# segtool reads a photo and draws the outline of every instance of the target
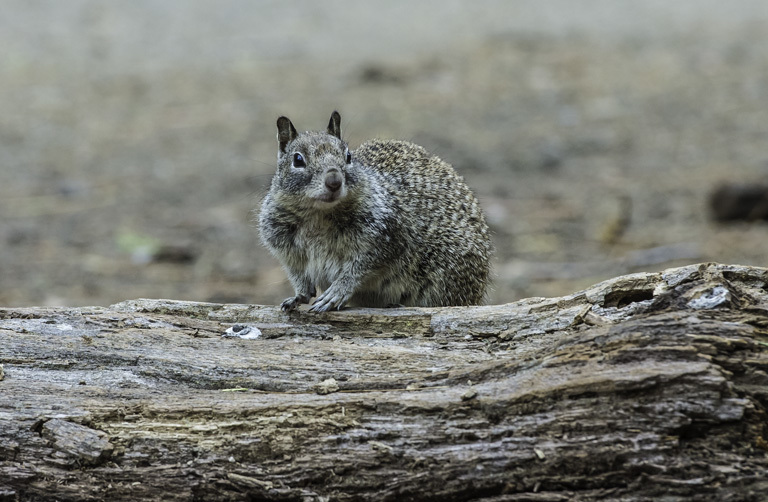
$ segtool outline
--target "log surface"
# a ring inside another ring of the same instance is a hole
[[[564,298],[532,298],[507,305],[461,308],[352,309],[322,314],[300,311],[285,315],[275,307],[137,299],[105,308],[0,308],[0,500],[478,500],[489,501],[652,500],[767,500],[768,485],[768,269],[707,263],[664,271],[618,277]]]

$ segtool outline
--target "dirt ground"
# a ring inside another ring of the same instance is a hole
[[[0,305],[105,305],[137,297],[275,304],[291,292],[278,263],[260,245],[252,216],[275,168],[275,117],[287,114],[300,129],[323,129],[332,110],[341,111],[343,133],[353,147],[370,137],[409,139],[421,144],[453,164],[478,194],[496,237],[495,282],[488,301],[500,304],[525,297],[563,295],[614,275],[704,261],[768,266],[768,223],[714,224],[707,197],[720,182],[754,183],[768,180],[768,10],[762,0],[664,2],[653,0],[414,2],[274,2],[159,0],[114,3],[10,0],[0,17],[0,278]]]

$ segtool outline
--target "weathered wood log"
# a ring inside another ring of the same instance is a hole
[[[6,374],[0,383],[0,500],[482,500],[486,501],[647,500],[764,500],[768,499],[768,269],[707,264],[619,277],[561,299],[534,298],[499,306],[431,309],[354,309],[317,315],[302,311],[287,315],[275,307],[148,300],[129,301],[106,308],[0,308],[0,364]]]

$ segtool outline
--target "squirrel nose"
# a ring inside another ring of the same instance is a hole
[[[341,187],[342,183],[342,179],[339,172],[335,170],[327,172],[325,179],[325,186],[332,192],[336,192]]]

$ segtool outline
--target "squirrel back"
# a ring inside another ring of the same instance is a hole
[[[291,310],[315,296],[317,287],[324,290],[310,309],[317,311],[340,308],[349,302],[362,306],[382,307],[391,305],[424,306],[470,305],[482,302],[489,281],[491,248],[489,231],[477,199],[451,166],[419,146],[405,141],[370,140],[352,152],[341,138],[340,114],[333,112],[326,133],[310,132],[298,134],[288,118],[278,118],[278,168],[261,209],[259,221],[262,242],[282,262],[296,294],[282,303],[283,310]]]

